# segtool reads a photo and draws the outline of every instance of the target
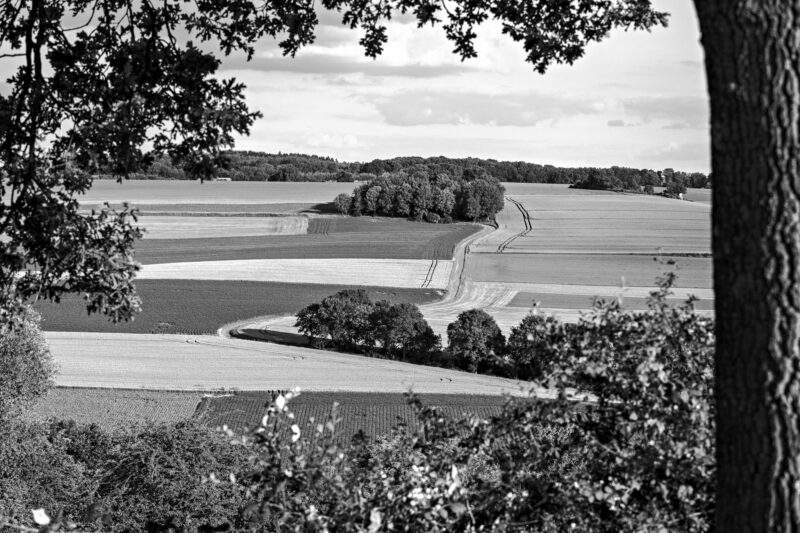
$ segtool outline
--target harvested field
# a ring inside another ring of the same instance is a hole
[[[60,386],[140,388],[171,390],[214,390],[219,388],[246,390],[286,390],[298,386],[305,391],[337,391],[402,393],[412,389],[419,393],[469,394],[527,394],[530,384],[508,379],[479,375],[460,371],[304,348],[207,336],[155,335],[49,332],[45,335],[56,363],[61,366],[55,382]],[[546,397],[549,392],[537,388],[537,394]]]
[[[144,216],[139,219],[138,225],[146,230],[144,235],[145,239],[167,239],[220,238],[258,236],[291,235],[302,235],[307,233],[309,223],[309,219],[304,216],[260,217],[216,217]]]
[[[202,203],[198,204],[186,203],[179,204],[141,204],[137,207],[140,215],[149,216],[269,216],[305,213],[316,214],[330,211],[333,204],[295,203],[240,204],[236,203]],[[82,210],[99,209],[103,208],[103,204],[89,204],[81,203]],[[118,209],[122,207],[121,204],[111,204],[110,207]]]
[[[41,302],[36,307],[43,317],[43,328],[48,331],[92,332],[212,334],[224,324],[251,317],[275,314],[293,314],[306,306],[347,287],[339,285],[266,283],[241,281],[146,280],[135,282],[143,303],[143,310],[132,322],[115,325],[102,316],[87,316],[83,300],[77,297],[64,298],[60,304]],[[420,304],[441,298],[441,292],[431,289],[366,288],[373,299],[386,299],[397,303],[406,302]]]
[[[540,293],[518,292],[509,303],[509,307],[531,308],[533,301],[538,302],[540,308],[585,309],[591,308],[594,296],[570,294],[556,294]],[[622,301],[624,308],[632,310],[642,310],[647,308],[647,298],[626,296],[622,294]],[[696,309],[704,311],[713,310],[713,300],[700,300],[694,303]],[[671,298],[667,301],[673,305],[679,305],[686,299]],[[607,301],[616,298],[611,296],[596,296]]]
[[[368,436],[379,436],[389,434],[401,421],[411,427],[416,427],[416,416],[403,394],[367,393],[331,393],[309,392],[289,401],[289,409],[295,414],[297,423],[301,429],[301,436],[314,435],[316,424],[325,422],[331,413],[334,402],[338,404],[335,415],[342,420],[337,427],[337,435],[340,441],[347,441],[360,430]],[[205,398],[198,412],[202,414],[200,420],[212,427],[227,426],[237,432],[242,432],[259,424],[265,412],[265,408],[272,400],[272,394],[265,392],[246,392],[230,396]],[[505,401],[503,396],[437,394],[427,394],[419,397],[424,404],[437,407],[443,415],[455,419],[471,415],[487,418],[499,413]]]
[[[201,393],[110,389],[64,388],[53,388],[26,413],[27,419],[43,421],[52,418],[62,420],[73,420],[79,424],[96,424],[107,430],[122,429],[152,423],[175,423],[192,418],[203,397]]]
[[[633,253],[710,254],[710,211],[708,205],[653,196],[628,194],[567,194],[562,190],[555,194],[534,193],[530,195],[507,197],[505,208],[497,216],[499,231],[483,238],[472,245],[471,251],[484,253]]]
[[[106,202],[113,204],[128,202],[136,206],[159,204],[278,204],[292,203],[314,204],[331,202],[340,193],[351,193],[358,184],[329,182],[321,183],[282,182],[203,182],[183,180],[128,180],[121,183],[111,180],[96,180],[89,191],[80,198],[80,203],[87,206],[96,205]]]
[[[398,259],[452,259],[456,244],[479,230],[482,226],[471,224],[431,224],[384,218],[374,219],[368,218],[318,217],[309,219],[308,235],[287,236],[207,238],[195,239],[145,239],[136,243],[136,259],[144,264],[231,260],[268,259],[359,258]],[[143,217],[144,224],[149,217]]]
[[[445,289],[448,283],[453,261],[437,260],[403,260],[346,258],[342,259],[290,259],[236,260],[169,263],[145,265],[138,275],[138,279],[203,280],[235,280],[292,283],[311,283],[363,286],[384,286],[389,287]]]
[[[630,287],[653,287],[655,278],[667,270],[675,270],[678,276],[677,288],[712,288],[712,264],[710,258],[681,257],[658,257],[658,262],[651,256],[624,255],[576,254],[469,254],[466,269],[466,276],[476,281],[573,285],[623,286]]]

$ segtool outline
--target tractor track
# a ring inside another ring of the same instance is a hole
[[[508,238],[498,245],[497,253],[503,253],[506,249],[515,239],[526,236],[532,229],[532,219],[530,214],[522,204],[509,196],[506,196],[506,199],[515,205],[522,215],[524,226],[524,230]]]
[[[433,279],[436,269],[438,265],[438,259],[433,259],[429,267],[425,278],[421,286],[423,288],[429,287]]]

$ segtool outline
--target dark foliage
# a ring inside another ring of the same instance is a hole
[[[455,219],[466,220],[493,220],[494,215],[503,208],[504,188],[496,179],[484,174],[464,173],[464,177],[456,177],[443,173],[437,175],[431,174],[422,167],[410,173],[400,172],[384,175],[356,188],[349,202],[344,194],[336,197],[335,202],[340,212],[357,216],[364,215],[398,217],[407,217],[416,221],[441,222],[449,222]]]
[[[47,424],[24,424],[19,422],[3,429],[0,441],[0,516],[22,523],[29,523],[32,508],[45,508],[51,517],[75,523],[80,529],[116,532],[187,531],[207,531],[215,527],[239,529],[244,523],[241,513],[245,491],[230,483],[229,475],[245,468],[249,454],[245,447],[231,445],[228,437],[214,430],[192,423],[156,426],[136,431],[108,433],[95,426],[78,426],[70,422],[54,422]]]
[[[296,327],[314,345],[323,348],[329,346],[340,350],[428,364],[434,363],[440,355],[440,338],[435,335],[415,304],[407,303],[392,303],[386,300],[372,302],[365,290],[346,289],[338,292],[304,308],[297,315]]]
[[[35,311],[27,310],[14,329],[0,324],[0,426],[8,422],[10,418],[16,416],[27,406],[45,393],[52,385],[56,368],[45,339],[40,330],[40,317]]]
[[[471,372],[494,373],[501,364],[501,360],[505,347],[505,339],[494,319],[483,310],[474,309],[460,313],[455,322],[449,324],[447,329],[448,341],[448,351],[458,366]]]

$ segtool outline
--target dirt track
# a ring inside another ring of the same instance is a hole
[[[45,334],[60,369],[56,384],[63,386],[192,390],[232,389],[247,390],[270,390],[291,388],[297,386],[306,391],[361,391],[404,392],[410,389],[422,393],[497,394],[524,394],[530,385],[512,380],[477,375],[464,372],[303,348],[206,336],[73,333],[50,332]]]

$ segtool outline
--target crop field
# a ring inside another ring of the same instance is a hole
[[[308,233],[309,219],[304,216],[259,217],[220,217],[216,216],[202,217],[170,216],[142,216],[137,225],[145,230],[144,239],[228,238],[233,237],[287,235],[302,235]]]
[[[47,331],[145,333],[213,334],[223,325],[245,318],[266,315],[295,313],[306,306],[347,287],[341,285],[269,283],[237,281],[152,280],[143,280],[135,283],[143,302],[143,311],[130,323],[114,324],[99,315],[87,316],[83,300],[76,297],[64,298],[60,304],[40,303],[35,307],[43,316],[43,328]],[[406,302],[420,304],[441,298],[441,292],[431,289],[412,289],[365,287],[373,300],[386,299],[396,303]]]
[[[669,269],[678,274],[677,287],[686,288],[712,288],[711,260],[706,258],[686,257],[660,257],[632,255],[528,254],[470,254],[466,276],[477,281],[549,284],[614,286],[621,287],[653,287],[655,278]]]
[[[149,216],[275,216],[306,213],[307,214],[336,214],[335,205],[331,202],[322,203],[304,202],[296,202],[294,203],[266,203],[254,204],[232,203],[198,203],[140,204],[136,206],[140,215]],[[104,204],[81,203],[81,209],[85,211],[102,208]],[[111,203],[109,207],[113,209],[121,209],[122,205],[118,203]]]
[[[612,298],[621,293],[628,308],[642,308],[656,277],[667,269],[678,270],[676,301],[695,291],[701,299],[697,308],[707,312],[713,302],[707,204],[661,198],[569,189],[562,185],[507,184],[507,207],[498,217],[498,232],[470,224],[427,224],[395,219],[324,216],[311,212],[299,217],[272,217],[274,213],[298,213],[313,206],[327,205],[340,192],[350,192],[355,184],[131,182],[121,185],[107,182],[94,189],[83,205],[128,200],[143,208],[142,224],[151,228],[150,234],[137,244],[137,259],[146,264],[137,283],[146,310],[131,324],[116,326],[99,317],[85,317],[81,300],[69,299],[58,308],[41,304],[48,341],[62,369],[58,383],[66,386],[201,390],[221,388],[258,391],[299,387],[313,392],[400,393],[411,388],[422,393],[481,394],[522,393],[523,383],[456,371],[289,346],[207,335],[228,323],[247,328],[275,318],[290,333],[294,312],[344,287],[367,286],[373,299],[417,302],[434,329],[441,334],[460,311],[478,307],[490,312],[506,332],[528,313],[533,300],[540,301],[540,309],[571,321],[590,306],[592,295]],[[405,407],[402,403],[385,405],[377,399],[354,401],[346,413],[347,423],[359,419],[383,432]],[[463,241],[480,230],[480,237],[464,253]],[[254,413],[254,407],[230,407],[225,413],[247,412]],[[308,416],[325,416],[315,405]],[[210,414],[212,403],[234,400],[206,400]]]
[[[509,197],[503,210],[497,217],[499,231],[484,237],[472,245],[471,251],[481,253],[649,253],[674,254],[710,254],[710,209],[706,204],[666,199],[661,197],[642,195],[585,194],[585,190],[566,189],[553,194],[531,194]]]
[[[403,259],[337,258],[333,259],[281,259],[208,261],[152,264],[143,266],[137,277],[142,280],[154,279],[163,280],[212,280],[223,281],[232,280],[295,283],[310,283],[367,286],[444,289],[448,285],[452,261],[438,260]]]
[[[161,423],[174,423],[194,419],[212,428],[226,425],[237,432],[243,432],[259,423],[275,392],[237,392],[216,391],[209,393],[197,392],[70,388],[53,388],[25,415],[29,420],[44,421],[50,419],[74,420],[78,424],[96,424],[108,431]],[[360,430],[369,436],[386,435],[401,422],[416,427],[416,416],[402,393],[304,392],[288,404],[305,436],[314,434],[316,425],[327,420],[336,404],[337,440],[344,443]],[[425,405],[434,406],[444,415],[453,418],[472,416],[488,417],[498,413],[505,400],[503,396],[493,395],[446,394],[424,394],[419,397]]]
[[[416,427],[416,416],[403,394],[367,393],[304,393],[289,402],[289,406],[301,431],[301,436],[316,434],[316,425],[325,422],[331,414],[334,402],[338,403],[335,413],[340,422],[337,426],[336,436],[338,441],[347,441],[360,430],[368,436],[387,435],[402,422],[410,427]],[[242,432],[259,424],[273,396],[267,392],[251,392],[204,398],[198,410],[199,419],[211,427],[227,426],[237,432]],[[454,419],[472,415],[487,418],[498,413],[505,400],[503,396],[428,394],[419,396],[423,404],[437,407],[444,416]]]
[[[46,332],[45,336],[60,367],[57,384],[70,387],[105,387],[138,389],[203,391],[222,389],[250,390],[255,391],[288,389],[297,386],[308,392],[331,391],[404,393],[411,389],[418,393],[477,394],[506,394],[527,395],[532,385],[514,380],[443,368],[422,366],[396,361],[289,346],[204,335],[144,334],[77,332]],[[536,387],[536,396],[553,397],[548,391]]]
[[[533,302],[537,302],[539,307],[544,308],[585,309],[591,306],[595,297],[608,301],[616,299],[616,296],[585,295],[518,292],[508,304],[509,307],[532,308]],[[622,291],[620,297],[624,307],[631,309],[647,309],[647,299],[642,297],[626,296]],[[696,310],[707,311],[713,310],[713,300],[698,300],[695,304]],[[674,298],[669,298],[668,302],[674,305],[681,304],[686,299]]]
[[[429,224],[396,219],[325,217],[309,219],[308,234],[238,237],[155,239],[146,238],[136,243],[136,259],[145,264],[202,261],[269,259],[358,258],[409,259],[434,259],[445,260],[452,259],[455,245],[479,230],[481,226],[472,224]],[[141,217],[145,224],[149,217]]]
[[[26,413],[28,419],[42,421],[49,419],[73,420],[79,424],[96,424],[107,430],[123,429],[153,423],[174,423],[190,419],[195,415],[197,407],[203,399],[203,394],[196,392],[183,392],[107,389],[63,388],[53,388]]]
[[[329,203],[340,193],[351,193],[358,183],[346,183],[242,182],[211,182],[158,180],[130,180],[119,183],[113,180],[96,180],[89,191],[79,200],[83,206],[94,206],[107,202],[113,204],[128,202],[135,206],[166,204],[320,204]]]

